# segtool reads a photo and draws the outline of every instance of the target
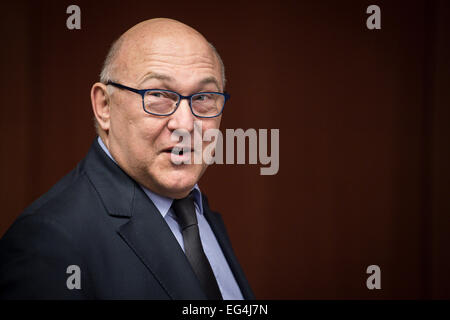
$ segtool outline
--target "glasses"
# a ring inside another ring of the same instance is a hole
[[[143,108],[146,113],[158,116],[168,116],[174,113],[177,109],[182,99],[188,99],[191,111],[196,117],[205,118],[213,118],[218,116],[222,113],[225,103],[230,97],[229,93],[211,92],[202,92],[193,94],[188,96],[184,96],[174,91],[159,89],[136,89],[117,83],[109,81],[105,84],[114,86],[118,88],[128,90],[140,94],[142,98]]]

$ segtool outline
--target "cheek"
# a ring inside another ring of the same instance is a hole
[[[163,120],[149,117],[140,109],[136,110],[138,112],[125,112],[123,108],[137,108],[133,105],[121,105],[124,107],[117,107],[111,114],[111,133],[119,143],[122,150],[129,150],[128,153],[132,153],[134,158],[139,161],[148,161],[150,155],[154,155],[162,144],[164,129],[165,125]]]
[[[202,137],[204,137],[205,133],[209,130],[218,130],[220,126],[220,122],[221,118],[219,117],[219,118],[215,119],[217,118],[210,119],[206,121],[203,121],[202,126]],[[208,144],[211,142],[209,141],[203,141],[203,144]]]
[[[158,119],[154,119],[148,116],[142,109],[141,105],[136,103],[136,101],[130,101],[124,99],[124,100],[118,102],[121,104],[112,109],[111,116],[113,125],[116,127],[116,131],[122,135],[121,139],[129,141],[130,145],[139,144],[143,141],[155,140],[155,139],[159,134],[164,124]]]
[[[200,122],[202,122],[202,130],[205,131],[209,129],[219,129],[221,120],[221,115],[220,117],[208,119],[204,119]]]
[[[158,151],[170,144],[170,136],[166,129],[165,122],[160,119],[146,118],[145,117],[135,122],[130,124],[133,132],[129,133],[132,140],[128,142],[135,146],[136,152],[140,153],[145,159],[150,160],[158,155]]]
[[[164,144],[164,142],[170,141],[170,134],[167,128],[167,118],[156,118],[144,116],[144,117],[140,118],[138,122],[135,123],[136,129],[139,133],[142,138],[143,139],[154,144]]]
[[[123,138],[128,137],[133,130],[132,129],[136,116],[132,110],[135,106],[125,99],[121,99],[118,95],[115,98],[115,103],[111,107],[111,130],[114,135],[118,137]]]

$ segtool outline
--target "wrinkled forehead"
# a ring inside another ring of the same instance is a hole
[[[140,77],[149,72],[151,68],[158,67],[166,70],[177,69],[183,69],[189,71],[196,72],[199,70],[214,73],[220,82],[220,64],[217,57],[209,44],[202,36],[195,34],[171,33],[164,33],[160,34],[144,34],[125,39],[122,45],[118,59],[119,73],[130,81],[137,81]]]

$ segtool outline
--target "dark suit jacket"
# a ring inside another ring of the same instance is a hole
[[[107,156],[95,140],[88,154],[78,166],[23,212],[0,241],[0,298],[18,299],[207,299],[185,255],[162,216],[137,183],[133,180]],[[244,297],[248,299],[255,298],[233,251],[220,215],[210,210],[205,196],[203,195],[204,213],[220,245]],[[66,273],[69,265],[78,265],[81,271],[81,289],[68,289],[66,281],[73,273]]]

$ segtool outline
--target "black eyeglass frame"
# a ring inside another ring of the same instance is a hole
[[[193,115],[199,118],[214,118],[220,116],[222,113],[226,102],[230,99],[230,95],[226,92],[223,93],[219,92],[199,92],[188,96],[184,96],[174,91],[162,89],[137,89],[129,87],[113,81],[108,81],[105,85],[111,85],[121,89],[124,89],[141,95],[142,99],[142,103],[143,109],[146,113],[157,116],[169,116],[176,112],[182,99],[187,99],[189,102],[189,106],[191,111]],[[151,92],[154,91],[159,91],[171,93],[178,95],[178,100],[175,107],[173,111],[167,114],[159,114],[148,111],[145,107],[145,103],[144,101],[146,92]],[[224,96],[224,102],[218,114],[213,116],[205,116],[197,115],[194,111],[192,107],[192,97],[202,94],[216,94]]]

